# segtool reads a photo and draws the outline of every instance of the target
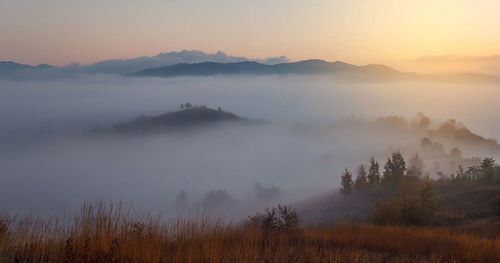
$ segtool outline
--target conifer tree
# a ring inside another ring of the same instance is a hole
[[[367,184],[367,177],[366,170],[364,165],[360,165],[358,168],[358,170],[356,180],[354,184],[354,186],[356,189],[360,189],[364,188]]]
[[[350,194],[352,191],[353,182],[352,177],[352,173],[346,168],[343,173],[341,177],[341,187],[340,189],[343,194]]]
[[[383,176],[382,181],[387,184],[388,183],[393,184],[398,182],[402,179],[405,174],[406,170],[406,163],[402,155],[399,151],[392,153],[392,158],[389,158],[384,166],[384,172]]]
[[[370,161],[370,165],[368,175],[368,183],[371,185],[375,184],[379,184],[380,180],[380,174],[379,167],[379,163],[375,161],[374,157],[371,157]]]

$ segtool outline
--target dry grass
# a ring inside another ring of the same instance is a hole
[[[500,262],[500,240],[476,236],[469,234],[459,234],[444,228],[415,228],[373,225],[369,224],[336,224],[329,227],[316,227],[304,228],[292,233],[265,233],[257,227],[236,226],[224,221],[201,216],[193,220],[181,220],[165,221],[151,216],[135,217],[119,205],[98,203],[94,205],[85,205],[77,216],[70,218],[43,220],[31,217],[23,218],[13,218],[0,214],[0,262],[121,262],[149,262],[153,263],[166,262],[326,262]]]

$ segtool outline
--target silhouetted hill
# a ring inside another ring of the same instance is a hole
[[[203,106],[162,114],[163,115],[149,117],[143,116],[131,121],[119,124],[112,127],[111,132],[116,133],[128,133],[132,134],[137,133],[145,133],[165,131],[173,131],[181,129],[199,128],[201,127],[218,124],[225,123],[255,124],[264,123],[264,121],[258,120],[247,119],[225,111],[211,109]]]
[[[190,64],[186,63],[148,69],[130,74],[127,76],[140,77],[166,77],[189,76],[237,75],[273,75],[296,74],[303,75],[326,74],[334,74],[341,79],[350,80],[389,81],[399,81],[403,80],[418,81],[429,81],[433,82],[437,81],[452,82],[500,82],[500,77],[491,75],[471,73],[460,73],[449,75],[443,75],[421,74],[399,71],[384,65],[373,64],[362,66],[358,66],[339,61],[329,62],[322,60],[313,59],[290,63],[281,63],[271,65],[248,61],[240,62],[227,63],[207,62]]]
[[[328,62],[321,60],[306,60],[302,61],[289,63],[282,63],[271,65],[248,61],[232,63],[223,63],[209,62],[190,64],[185,63],[162,67],[149,69],[131,74],[128,76],[135,76],[139,77],[144,76],[167,77],[184,76],[199,76],[244,74],[253,75],[310,74],[325,74],[342,72],[349,73],[357,73],[367,76],[371,75],[376,76],[380,76],[389,74],[393,77],[397,75],[407,75],[410,73],[403,73],[385,66],[377,65],[357,66],[339,61],[333,62]]]

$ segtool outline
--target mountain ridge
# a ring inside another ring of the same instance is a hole
[[[184,63],[148,69],[125,75],[131,77],[164,77],[197,76],[234,75],[282,75],[291,74],[306,75],[333,74],[344,79],[376,81],[420,81],[451,82],[481,82],[500,83],[500,76],[472,72],[449,74],[420,74],[412,72],[407,72],[399,71],[386,65],[376,64],[371,64],[359,66],[340,61],[330,62],[319,59],[310,59],[295,62],[281,63],[268,65],[252,61],[235,62],[225,63],[210,62],[194,63]]]
[[[210,54],[195,50],[191,51],[184,50],[179,52],[160,53],[153,57],[141,57],[130,59],[108,60],[102,61],[86,66],[72,65],[63,67],[59,67],[43,64],[32,66],[11,61],[0,61],[0,79],[15,80],[35,80],[69,78],[84,74],[108,74],[135,77],[168,77],[191,76],[240,75],[283,75],[290,74],[307,75],[330,74],[344,80],[353,81],[417,81],[440,82],[457,82],[500,83],[500,76],[471,72],[467,72],[448,74],[421,74],[413,72],[403,72],[382,64],[371,64],[359,66],[340,61],[329,62],[321,59],[311,59],[293,62],[276,63],[268,64],[258,60],[250,60],[246,58],[229,56],[222,52]],[[284,57],[266,59],[266,62],[288,60]],[[174,61],[189,61],[180,63],[168,64]],[[161,66],[149,67],[153,62]],[[154,60],[161,57],[167,57],[166,60]],[[136,71],[129,71],[133,68],[140,68]]]

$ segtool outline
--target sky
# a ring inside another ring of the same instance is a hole
[[[293,60],[319,58],[331,61],[340,60],[355,64],[367,64],[374,63],[396,65],[402,69],[435,70],[449,66],[450,61],[428,62],[414,61],[422,56],[435,56],[452,55],[466,58],[491,56],[500,54],[500,18],[498,14],[500,3],[495,0],[465,1],[456,0],[422,1],[355,0],[343,1],[311,0],[307,1],[291,0],[214,0],[210,1],[194,0],[72,0],[0,0],[0,60],[12,60],[22,63],[64,65],[74,62],[90,63],[105,59],[150,56],[162,52],[194,49],[212,53],[221,50],[231,55],[260,58],[284,55]],[[453,62],[457,70],[472,64],[481,67],[490,62],[469,62]]]

